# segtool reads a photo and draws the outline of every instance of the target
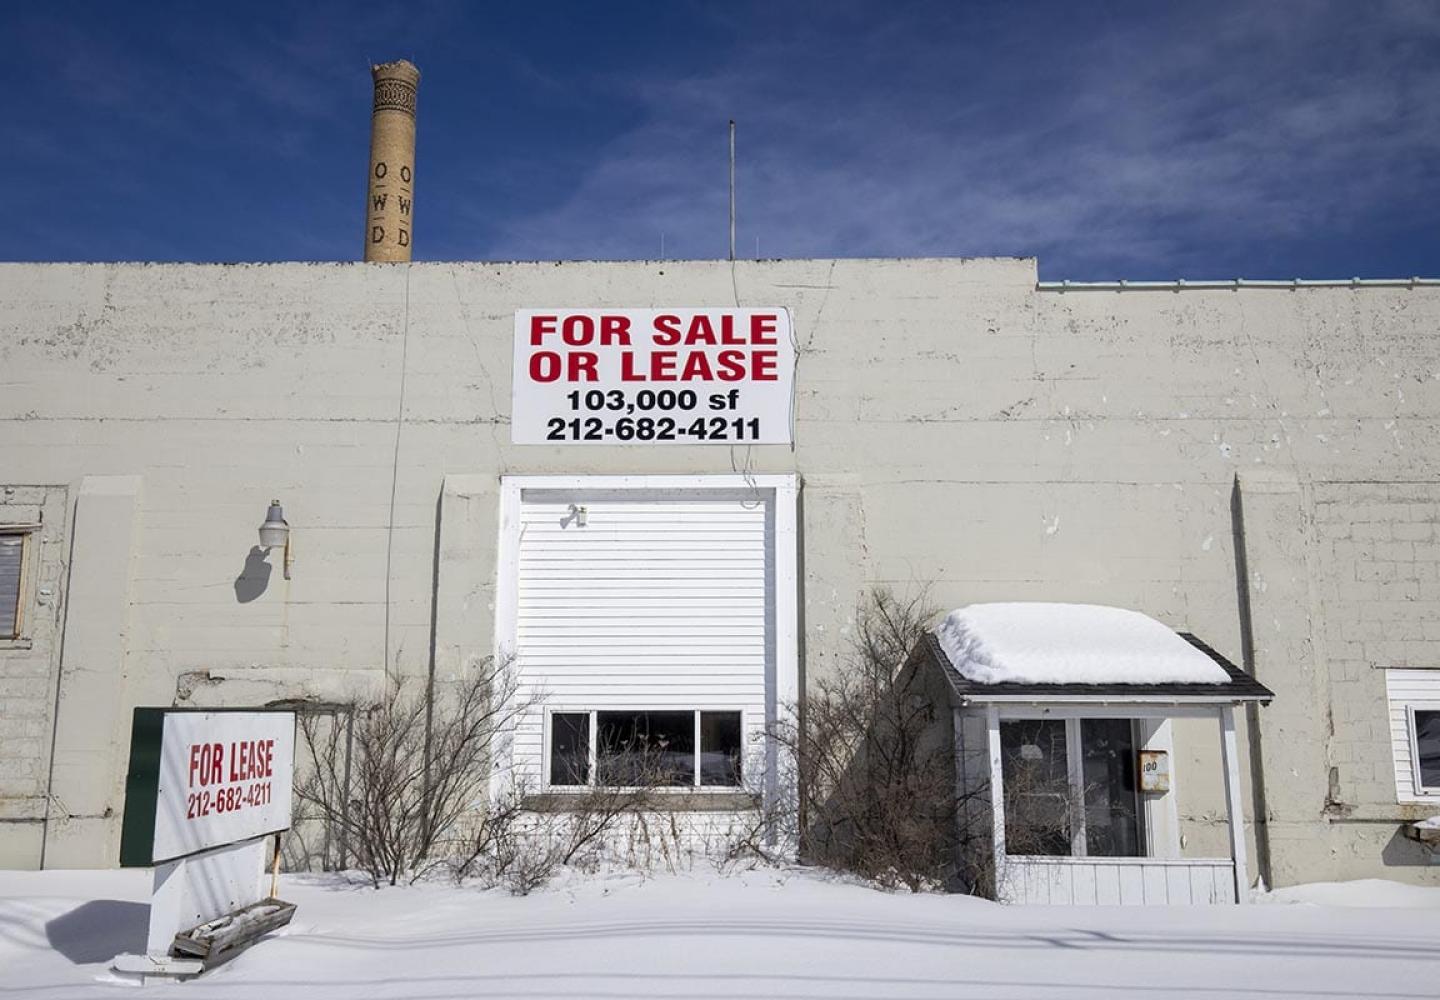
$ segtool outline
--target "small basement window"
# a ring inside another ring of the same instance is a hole
[[[740,787],[742,775],[742,712],[736,711],[682,710],[596,710],[550,712],[547,773],[550,787],[721,787]]]
[[[1440,795],[1440,705],[1432,707],[1409,706],[1409,728],[1416,792],[1428,795]]]
[[[27,534],[19,532],[0,533],[0,640],[12,640],[20,637],[22,626],[22,588]]]

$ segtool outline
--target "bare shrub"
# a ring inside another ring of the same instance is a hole
[[[923,637],[935,614],[923,593],[904,600],[880,588],[859,608],[853,647],[835,670],[812,685],[800,720],[793,716],[774,727],[773,737],[795,757],[799,839],[802,860],[862,876],[888,887],[903,886],[915,892],[944,885],[955,869],[956,797],[955,770],[948,697],[934,686],[944,680],[919,669],[904,668],[910,654]],[[762,854],[751,841],[746,849]]]
[[[524,794],[513,783],[506,791],[467,813],[457,825],[444,861],[452,877],[457,881],[477,877],[493,884],[514,861],[521,842],[520,828],[525,820]]]
[[[563,866],[593,871],[603,860],[634,859],[637,839],[651,840],[647,814],[663,801],[655,792],[668,782],[659,756],[633,752],[623,781],[597,782],[571,791],[533,794],[521,783],[514,783],[482,813],[476,813],[464,827],[463,850],[452,857],[449,871],[458,880],[474,878],[487,885],[503,886],[514,895],[526,895],[548,882]]]
[[[776,755],[774,788],[767,794],[765,775],[747,771],[744,789],[752,808],[742,811],[719,837],[707,844],[707,855],[719,870],[785,865],[794,862],[799,842],[798,761],[798,727],[792,710],[787,721],[769,728],[764,736],[757,735],[756,739],[775,738],[783,752]]]
[[[497,738],[529,704],[515,697],[514,679],[506,665],[487,658],[429,698],[410,689],[402,679],[391,682],[381,696],[355,702],[353,730],[344,734],[339,726],[323,725],[317,715],[300,715],[300,733],[312,765],[294,789],[299,807],[325,824],[330,836],[343,841],[355,863],[376,885],[416,878],[443,860],[463,819],[485,806]],[[346,739],[350,742],[347,769]]]
[[[554,854],[543,841],[527,840],[516,843],[517,850],[510,856],[503,875],[503,883],[512,895],[524,896],[541,887],[552,879],[559,864]]]
[[[292,801],[291,825],[282,838],[283,863],[287,871],[330,871],[345,868],[346,846],[342,838],[331,836],[339,832],[332,828],[312,805],[295,797]],[[348,705],[301,699],[271,702],[267,707],[294,710],[300,727],[309,726],[313,737],[321,744],[332,744],[343,753],[346,747],[344,736],[350,716]],[[297,754],[294,783],[297,787],[305,782],[316,765],[313,761]],[[344,760],[330,762],[343,775]]]

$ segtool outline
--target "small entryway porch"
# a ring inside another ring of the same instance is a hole
[[[997,898],[1009,903],[1173,904],[1246,902],[1249,879],[1233,705],[1159,705],[1130,702],[1103,704],[1052,701],[1023,704],[983,702],[989,782],[992,850]],[[1177,790],[1163,781],[1174,750],[1140,749],[1149,744],[1170,742],[1146,735],[1164,733],[1173,719],[1200,717],[1217,722],[1229,839],[1229,857],[1179,857],[1168,812]]]
[[[1014,630],[1007,657],[1005,635],[983,641],[975,636],[987,615],[959,641],[943,627],[930,641],[932,655],[949,681],[956,764],[957,841],[979,855],[995,898],[1008,903],[1136,905],[1247,902],[1250,885],[1236,728],[1236,708],[1270,701],[1272,693],[1193,635],[1179,633],[1134,612],[1104,608],[1089,610],[1142,618],[1148,627],[1132,631],[1133,621],[1120,617],[1120,636],[1104,635],[1105,613],[1067,636],[1065,627],[1036,627],[1033,620]],[[1189,855],[1183,848],[1177,804],[1180,780],[1188,782],[1187,801],[1197,789],[1222,800],[1229,846],[1225,855]],[[1181,719],[1192,750],[1207,721],[1219,746],[1219,774],[1196,768],[1203,755],[1186,754],[1190,773],[1176,773],[1174,731]],[[974,608],[1021,608],[1021,620],[1054,612],[1063,624],[1087,605],[981,605]]]

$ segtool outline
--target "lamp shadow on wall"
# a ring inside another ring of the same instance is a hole
[[[237,603],[250,603],[263,594],[268,587],[273,568],[267,561],[267,551],[259,546],[252,546],[246,558],[245,564],[233,584]]]

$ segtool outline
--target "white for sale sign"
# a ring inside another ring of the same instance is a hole
[[[519,310],[515,315],[512,441],[519,444],[791,444],[795,349],[790,316],[784,308],[688,308],[603,310],[553,309]]]
[[[122,838],[121,864],[147,866],[288,829],[291,824],[291,803],[295,742],[295,715],[284,711],[182,711],[158,709],[136,709]]]

